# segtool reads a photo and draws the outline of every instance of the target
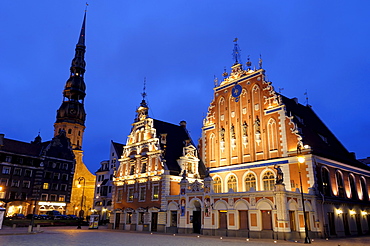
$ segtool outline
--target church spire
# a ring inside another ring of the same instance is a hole
[[[78,42],[75,49],[75,55],[71,63],[70,72],[70,76],[65,85],[63,92],[63,99],[62,104],[57,111],[56,121],[54,125],[54,136],[58,135],[61,130],[65,130],[68,138],[70,138],[72,145],[74,149],[81,149],[82,143],[82,138],[85,127],[85,121],[86,115],[84,107],[84,102],[86,86],[84,80],[84,76],[86,63],[84,58],[85,50],[86,52],[85,39],[86,11],[85,12]]]

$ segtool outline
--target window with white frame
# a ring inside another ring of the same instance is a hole
[[[256,176],[252,173],[248,173],[245,178],[245,190],[248,191],[253,187],[255,191],[257,186],[256,183]]]
[[[23,181],[23,188],[30,188],[30,181]]]
[[[158,185],[153,185],[152,190],[152,200],[159,200],[159,185],[157,184]]]
[[[131,187],[129,189],[128,187],[127,197],[127,201],[129,202],[133,202],[134,198],[134,189],[135,188]]]
[[[6,167],[4,166],[2,170],[2,173],[5,174],[10,174],[11,168],[10,167]]]
[[[139,191],[139,201],[145,201],[146,189],[146,187],[144,186],[140,186]]]
[[[264,173],[262,177],[263,186],[264,190],[273,190],[274,188],[275,181],[275,177],[273,173],[274,172],[268,171]]]
[[[21,174],[21,168],[15,168],[14,171],[13,175],[20,176]]]
[[[64,202],[65,200],[65,195],[59,195],[59,197],[58,201],[60,202]]]
[[[123,194],[123,190],[122,189],[118,189],[120,190],[117,190],[117,194],[116,201],[117,203],[121,203],[122,201]]]
[[[227,190],[229,191],[231,189],[235,192],[237,192],[237,180],[235,176],[236,175],[232,175],[230,176],[229,177],[227,183]]]
[[[214,182],[214,192],[217,193],[221,193],[221,179],[220,177],[216,177],[213,182]]]

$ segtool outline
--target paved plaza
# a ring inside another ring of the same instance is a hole
[[[139,245],[170,246],[178,245],[205,246],[210,245],[214,246],[223,245],[252,245],[304,245],[303,242],[295,242],[279,240],[278,241],[262,239],[249,239],[249,241],[245,238],[228,238],[212,237],[193,234],[187,235],[178,235],[154,233],[134,232],[130,232],[119,230],[108,230],[104,227],[94,230],[89,230],[86,226],[79,230],[74,227],[49,227],[41,228],[42,232],[38,233],[28,233],[26,228],[17,228],[15,229],[6,227],[0,230],[0,246],[58,246],[60,245],[67,246],[124,245]],[[318,238],[312,242],[312,245],[354,246],[361,245],[370,245],[370,236],[360,237],[324,240]]]

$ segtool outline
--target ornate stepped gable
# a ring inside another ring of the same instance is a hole
[[[265,71],[261,68],[254,70],[249,67],[245,71],[240,63],[237,63],[232,66],[230,75],[224,71],[224,80],[214,88],[214,98],[209,107],[207,115],[203,123],[203,129],[202,144],[205,148],[203,149],[202,154],[207,166],[214,167],[268,159],[287,156],[287,152],[296,149],[297,142],[301,137],[290,128],[294,129],[294,126],[287,127],[291,121],[285,114],[285,108],[280,95],[276,93],[270,82],[266,81],[265,75]]]
[[[199,177],[197,151],[190,138],[185,127],[185,122],[180,126],[161,121],[148,117],[148,107],[144,99],[143,99],[137,111],[137,115],[134,122],[126,144],[123,148],[122,158],[120,160],[120,165],[115,176],[117,181],[122,181],[128,179],[160,175],[168,171],[168,174],[177,175],[182,174],[183,170],[190,170],[189,177]]]

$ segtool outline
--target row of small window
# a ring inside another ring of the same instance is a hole
[[[21,157],[6,156],[5,158],[5,162],[19,164],[26,164],[33,165],[34,160],[32,159],[25,159]]]
[[[69,164],[67,163],[63,163],[50,161],[44,164],[46,168],[47,167],[50,167],[56,169],[68,170],[69,168]]]
[[[56,180],[60,179],[60,173],[54,173],[54,174],[51,172],[45,172],[45,179],[50,179],[52,178]],[[7,166],[3,166],[2,170],[2,174],[6,174],[10,175],[11,174],[11,170],[12,168]],[[29,169],[23,169],[23,173],[24,177],[32,177],[33,172]],[[13,173],[14,176],[22,176],[22,169],[20,168],[14,168]],[[62,174],[62,180],[68,181],[68,174]]]
[[[322,167],[321,172],[321,184],[319,181],[319,188],[323,195],[328,196],[332,196],[333,194],[341,198],[348,198],[356,200],[360,198],[365,201],[368,201],[369,199],[368,191],[365,177],[362,176],[358,178],[359,188],[358,188],[355,176],[351,172],[348,176],[347,186],[347,190],[344,183],[343,173],[338,170],[335,173],[335,180],[337,189],[332,189],[331,186],[332,186],[330,176],[330,171],[326,167]],[[360,197],[359,194],[363,194]]]
[[[112,201],[110,200],[107,201],[103,200],[101,201],[97,201],[95,202],[95,206],[111,206],[112,205]]]
[[[5,166],[3,166],[2,170],[2,174],[6,174],[10,175],[11,173],[11,167]],[[14,168],[13,175],[17,176],[21,176],[22,174],[22,169],[20,168]],[[24,176],[27,177],[31,177],[32,175],[32,170],[28,169],[24,169],[23,172]]]
[[[140,224],[144,224],[145,213],[143,212],[139,212],[138,215],[137,220],[137,224],[142,225]],[[134,222],[132,220],[133,214],[132,212],[131,212],[127,212],[126,215],[126,224],[130,224]]]
[[[11,180],[11,185],[9,186],[14,187],[20,187],[20,185],[21,181],[19,180]],[[9,183],[8,179],[3,178],[1,179],[0,180],[0,186],[1,186],[5,187],[9,185],[8,183]],[[32,182],[24,180],[23,182],[22,180],[22,188],[30,188],[30,183]]]
[[[100,186],[102,187],[97,187],[97,194],[100,194],[100,196],[107,196],[107,194],[112,192],[112,186]]]
[[[105,175],[97,175],[97,181],[99,182],[104,180],[105,179]],[[110,180],[113,180],[113,174],[112,174],[109,176]]]
[[[42,189],[47,190],[56,190],[67,191],[67,184],[60,184],[60,187],[58,184],[54,183],[48,184],[50,183],[43,183],[43,185]],[[60,188],[60,189],[57,188],[61,187]]]
[[[238,192],[238,184],[237,179],[235,175],[230,175],[227,180],[226,185],[224,190],[223,192],[222,185],[222,181],[220,177],[215,177],[214,180],[214,192],[217,193],[228,192],[231,190],[234,192]],[[271,171],[267,171],[262,174],[262,190],[272,190],[274,189],[275,181],[275,174]],[[253,173],[249,173],[245,176],[244,183],[245,191],[250,191],[251,189],[256,190],[257,190],[257,179],[255,174]]]
[[[59,180],[61,175],[61,179],[64,181],[67,181],[68,179],[68,177],[69,175],[65,173],[61,174],[62,173],[56,173],[48,172],[49,171],[45,172],[45,179],[50,179]]]
[[[20,200],[27,200],[28,198],[28,194],[24,192],[8,192],[8,196],[5,191],[4,193],[1,193],[2,195],[1,199]],[[61,195],[51,194],[50,195],[46,194],[42,194],[40,198],[41,201],[61,201],[65,201],[65,195]],[[48,199],[49,197],[49,200]]]
[[[55,194],[41,194],[40,201],[55,201],[64,202],[65,200],[65,195],[59,195],[59,196]]]
[[[139,193],[135,193],[134,191],[134,187],[129,187],[128,189],[127,196],[127,200],[128,202],[132,202],[135,200],[133,199],[138,199],[139,202],[143,202],[146,201],[146,187],[144,186],[140,186],[139,189]],[[155,201],[159,200],[159,186],[154,184],[152,188],[151,201]],[[117,193],[117,197],[116,201],[119,202],[121,202],[123,197],[123,190],[118,190]]]

